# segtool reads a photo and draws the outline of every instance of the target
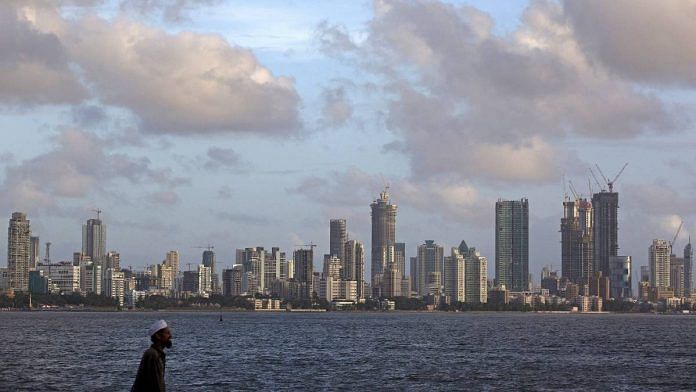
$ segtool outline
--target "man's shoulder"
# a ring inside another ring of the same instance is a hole
[[[161,356],[158,350],[153,347],[149,347],[145,352],[144,351],[143,358],[152,359],[150,358],[156,359],[160,359]]]

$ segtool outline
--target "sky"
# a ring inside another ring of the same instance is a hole
[[[647,263],[649,246],[654,238],[672,239],[681,220],[685,223],[675,247],[681,249],[696,226],[694,110],[696,106],[696,1],[662,2],[637,0],[529,1],[367,1],[75,0],[8,0],[0,4],[0,215],[9,218],[13,211],[25,211],[42,243],[52,241],[52,261],[67,260],[81,248],[81,225],[100,209],[107,228],[107,248],[121,253],[122,265],[136,269],[163,261],[167,250],[179,249],[183,264],[201,262],[201,246],[214,245],[221,268],[234,264],[235,248],[279,246],[289,254],[302,244],[317,243],[316,268],[329,247],[329,219],[347,218],[349,236],[370,247],[370,204],[387,185],[392,200],[398,207],[396,240],[406,243],[407,256],[415,256],[417,246],[430,238],[448,249],[464,240],[489,259],[489,277],[494,277],[494,201],[528,198],[530,209],[530,271],[536,278],[545,264],[560,270],[560,222],[564,195],[570,195],[568,181],[585,197],[601,189],[588,172],[597,165],[610,180],[628,163],[613,189],[619,192],[619,254],[633,256],[635,270]]]

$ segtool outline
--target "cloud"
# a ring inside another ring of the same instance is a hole
[[[329,125],[338,126],[345,124],[351,117],[353,113],[353,105],[351,101],[348,97],[344,86],[337,86],[339,87],[328,88],[324,89],[322,93],[323,106],[322,111],[323,117],[323,121]]]
[[[220,218],[228,221],[242,224],[259,225],[266,225],[271,223],[271,220],[267,218],[262,216],[240,213],[220,212],[210,211],[216,218]]]
[[[617,73],[633,80],[659,84],[669,84],[696,87],[696,70],[693,66],[696,62],[696,23],[696,2],[692,0],[675,1],[623,0],[610,1],[592,0],[585,1],[569,0],[563,3],[564,14],[571,23],[575,35],[585,51]]]
[[[238,154],[232,149],[223,148],[219,147],[210,147],[207,152],[208,161],[204,164],[204,168],[210,170],[215,170],[220,168],[225,167],[229,168],[238,166],[240,162],[240,158]]]
[[[233,47],[220,36],[185,32],[174,35],[123,19],[117,19],[111,22],[95,17],[86,17],[72,25],[69,33],[64,39],[72,58],[80,65],[86,78],[104,103],[129,109],[140,118],[144,132],[180,134],[239,132],[257,132],[269,134],[291,134],[299,125],[297,109],[299,100],[291,79],[273,76],[269,70],[261,65],[251,51],[238,47]]]
[[[200,7],[213,5],[221,2],[221,0],[122,0],[120,3],[121,10],[128,12],[134,12],[143,16],[158,15],[165,21],[170,23],[186,21],[190,12]]]
[[[148,195],[147,199],[152,203],[157,204],[168,205],[172,205],[178,203],[180,199],[177,193],[172,191],[159,191]]]
[[[222,185],[218,190],[218,191],[217,195],[219,199],[230,200],[233,196],[233,191],[231,187],[227,185]]]
[[[0,36],[0,104],[17,107],[47,104],[77,104],[86,98],[87,92],[70,68],[70,58],[59,38],[55,34],[38,31],[24,13],[8,4],[1,4],[0,9],[0,25],[2,29]]]
[[[322,24],[319,29],[320,46],[327,55],[344,52],[345,56],[335,55],[358,69],[366,70],[384,80],[379,100],[386,103],[386,125],[399,139],[387,147],[394,151],[401,151],[409,156],[413,173],[422,180],[433,175],[455,175],[461,180],[546,183],[556,181],[562,172],[582,164],[573,151],[562,147],[562,142],[569,138],[626,139],[642,134],[670,131],[677,127],[669,108],[657,97],[638,89],[630,82],[615,78],[612,72],[588,57],[574,35],[559,4],[549,2],[532,2],[523,15],[520,28],[504,36],[493,35],[494,22],[490,16],[472,7],[451,5],[435,1],[375,1],[375,17],[369,22],[365,39],[357,43],[341,28]]]
[[[393,197],[396,204],[425,213],[438,215],[446,220],[465,219],[474,222],[482,222],[489,216],[491,199],[482,195],[473,185],[456,181],[456,179],[439,177],[421,181],[416,181],[403,178],[389,179],[390,193]],[[307,177],[295,188],[287,189],[291,193],[299,194],[311,200],[332,208],[365,207],[376,198],[385,185],[385,180],[378,176],[369,174],[357,168],[350,168],[343,172],[333,172],[326,177]]]
[[[0,105],[77,104],[89,98],[98,104],[125,109],[133,114],[143,132],[159,134],[192,135],[236,132],[269,135],[286,135],[295,133],[301,126],[298,113],[300,101],[292,79],[273,75],[270,70],[262,65],[250,50],[232,45],[219,35],[183,31],[175,34],[128,19],[129,13],[120,14],[109,21],[97,15],[95,9],[87,7],[66,17],[59,5],[39,1],[35,3],[0,6],[0,21],[7,33],[0,36],[0,96]],[[144,9],[184,9],[204,1],[155,1],[137,2]],[[76,120],[91,120],[99,117],[98,108],[93,105],[75,109]],[[136,2],[125,2],[124,8],[135,7]],[[100,4],[97,0],[86,5]]]
[[[112,151],[118,147],[107,139],[94,133],[76,129],[65,129],[50,137],[51,149],[32,158],[6,166],[4,180],[0,187],[0,199],[7,208],[25,210],[37,210],[58,209],[61,200],[82,199],[94,193],[110,194],[110,189],[123,181],[133,184],[146,184],[150,183],[169,188],[188,183],[187,179],[174,176],[170,169],[153,169],[149,160],[145,157],[134,157],[123,153]]]

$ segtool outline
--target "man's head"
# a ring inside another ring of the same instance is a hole
[[[158,345],[162,347],[171,348],[172,344],[171,340],[172,336],[171,332],[164,320],[160,320],[154,323],[153,323],[148,332],[153,343]]]

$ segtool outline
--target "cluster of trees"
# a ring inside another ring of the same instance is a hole
[[[90,293],[85,296],[79,295],[40,294],[31,294],[32,307],[39,307],[44,305],[64,307],[62,306],[78,306],[95,307],[116,308],[118,304],[116,299],[96,294]],[[12,297],[4,295],[0,296],[0,308],[16,308],[25,309],[29,307],[29,294],[19,292]]]
[[[249,302],[247,297],[239,296],[229,297],[218,295],[213,295],[208,298],[198,297],[192,297],[184,299],[171,298],[157,295],[153,295],[144,298],[136,303],[136,307],[146,309],[153,310],[179,308],[219,308],[242,309],[253,309],[254,305]]]

